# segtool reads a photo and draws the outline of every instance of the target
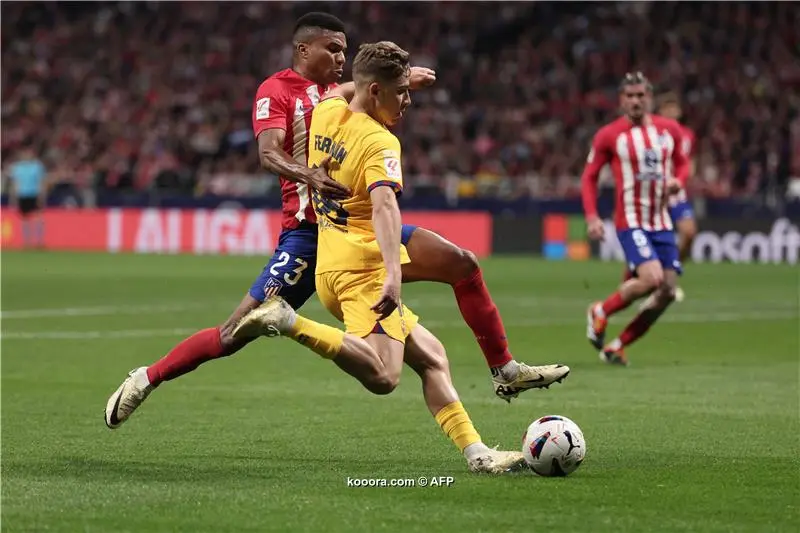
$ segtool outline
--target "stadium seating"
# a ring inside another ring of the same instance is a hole
[[[360,42],[392,38],[411,51],[416,63],[436,68],[440,77],[435,89],[414,94],[414,108],[400,127],[409,192],[458,196],[574,197],[592,133],[615,114],[617,81],[628,70],[643,70],[659,88],[677,91],[683,98],[687,122],[700,136],[696,193],[716,197],[786,191],[791,177],[800,176],[800,104],[792,93],[800,83],[799,12],[789,3],[463,3],[456,10],[451,3],[105,3],[4,3],[2,10],[2,157],[9,162],[20,147],[31,141],[57,180],[99,190],[147,190],[152,188],[237,195],[269,194],[275,181],[262,179],[250,133],[250,105],[260,80],[291,63],[290,32],[294,18],[307,10],[323,8],[338,15],[349,24],[350,58]]]

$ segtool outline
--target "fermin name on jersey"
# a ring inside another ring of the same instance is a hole
[[[315,135],[315,149],[331,155],[332,158],[340,164],[342,164],[348,153],[345,149],[343,143],[335,143],[330,137],[319,135]]]

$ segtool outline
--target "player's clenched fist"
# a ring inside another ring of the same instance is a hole
[[[604,234],[605,228],[602,220],[598,217],[591,217],[587,222],[587,230],[589,238],[593,240],[601,240],[604,238]]]
[[[409,84],[410,89],[414,90],[424,88],[432,85],[436,80],[436,74],[434,70],[422,67],[410,67]]]
[[[679,193],[683,188],[680,180],[676,178],[669,178],[666,182],[666,192],[671,195]]]

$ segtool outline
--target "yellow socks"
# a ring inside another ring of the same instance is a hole
[[[335,358],[339,353],[343,345],[345,333],[338,329],[305,318],[296,314],[296,319],[288,334],[292,339],[305,346],[324,358],[331,359]]]
[[[456,401],[449,404],[442,408],[435,416],[437,422],[445,433],[456,445],[462,453],[468,445],[481,442],[481,438],[475,429],[469,416],[460,401]]]

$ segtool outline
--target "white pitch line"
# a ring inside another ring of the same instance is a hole
[[[164,304],[120,305],[56,308],[43,308],[8,310],[0,312],[0,320],[20,320],[46,318],[156,314],[224,307],[227,303],[232,310],[236,303],[216,300],[206,302],[194,301],[190,303]],[[556,309],[584,311],[587,299],[569,299],[529,297],[508,297],[498,296],[494,301],[502,308],[525,308],[540,309],[544,313]],[[412,308],[456,308],[455,300],[438,298],[414,297],[403,301]],[[734,312],[739,307],[731,305],[715,305],[712,301],[703,306],[710,314],[724,314],[730,311]],[[770,305],[764,312],[798,312],[796,305],[780,306]],[[311,300],[303,309],[321,307],[316,300]],[[762,309],[750,309],[753,315],[760,313]]]
[[[196,332],[200,328],[165,328],[161,329],[145,329],[111,330],[31,332],[8,331],[3,333],[0,337],[3,340],[89,340],[184,336]],[[675,314],[666,316],[659,322],[668,323],[721,323],[746,320],[753,321],[765,321],[791,319],[798,319],[797,313],[779,312],[721,313]],[[506,326],[511,327],[573,326],[584,323],[578,319],[559,318],[543,319],[511,320],[505,322]],[[422,321],[426,327],[442,329],[451,328],[467,328],[463,321],[435,321]]]
[[[194,302],[190,304],[175,304],[108,306],[85,307],[51,308],[12,310],[0,312],[0,318],[5,320],[16,319],[29,319],[74,316],[98,316],[161,313],[173,312],[206,307],[210,305]]]
[[[748,320],[753,321],[765,321],[789,319],[796,319],[800,317],[797,313],[782,311],[765,311],[744,313],[740,312],[720,313],[681,313],[675,312],[660,319],[658,323],[675,323],[679,324],[700,323],[722,323]],[[504,324],[509,327],[569,326],[579,324],[585,324],[585,319],[563,318],[549,318],[518,320],[505,320]],[[422,320],[423,325],[434,328],[439,327],[446,328],[466,325],[462,322],[447,321],[443,322]],[[614,317],[609,320],[613,323],[622,323],[630,319]]]
[[[142,329],[95,331],[63,331],[41,332],[3,332],[2,337],[3,340],[90,340],[136,338],[170,336],[188,335],[199,330],[196,328],[170,328],[166,329]]]

